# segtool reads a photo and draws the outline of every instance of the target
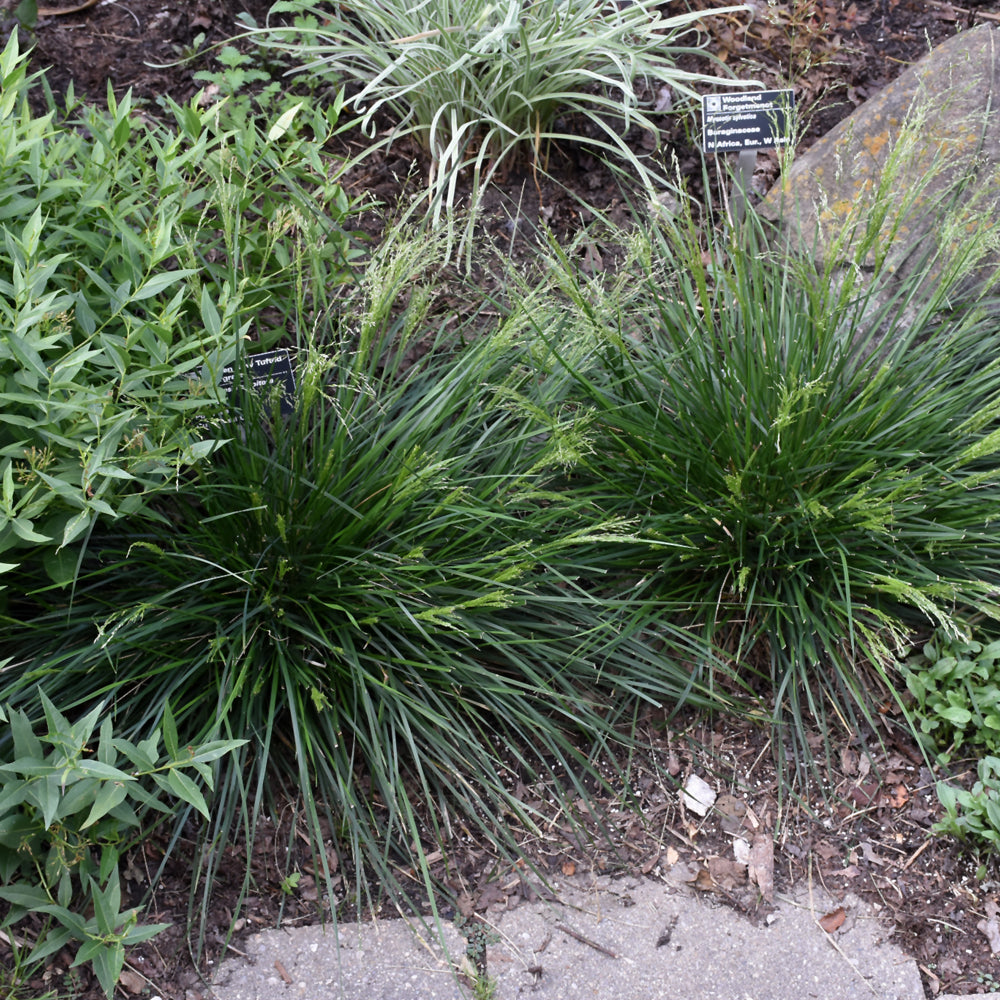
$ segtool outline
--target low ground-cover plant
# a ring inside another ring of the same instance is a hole
[[[902,666],[907,688],[913,697],[912,710],[916,717],[919,729],[940,757],[948,759],[964,746],[984,748],[988,752],[1000,752],[1000,641],[982,642],[965,637],[956,638],[945,633],[937,633],[915,655],[909,657]]]
[[[709,232],[707,246],[694,225],[671,219],[637,249],[632,270],[610,290],[584,278],[566,259],[553,270],[573,308],[530,305],[539,334],[572,385],[568,391],[594,423],[593,452],[576,468],[567,488],[586,491],[608,516],[637,519],[641,545],[615,549],[616,591],[647,607],[651,621],[666,615],[688,624],[730,655],[735,670],[771,701],[779,753],[791,743],[804,751],[811,729],[828,732],[835,717],[857,730],[880,699],[898,697],[903,684],[893,664],[915,628],[938,627],[958,636],[972,612],[996,618],[1000,549],[993,523],[1000,496],[996,417],[1000,409],[1000,369],[992,343],[995,321],[990,310],[949,294],[976,260],[974,245],[952,248],[966,259],[928,261],[907,280],[895,276],[877,246],[880,223],[862,231],[844,278],[789,250],[751,214],[744,229]]]
[[[465,830],[512,855],[511,818],[529,827],[536,817],[521,789],[540,781],[572,819],[576,801],[604,782],[590,749],[614,740],[638,695],[668,704],[708,702],[684,663],[641,642],[619,607],[593,599],[585,584],[601,568],[576,559],[598,542],[619,545],[627,528],[599,516],[588,500],[553,492],[550,485],[587,444],[581,424],[523,404],[530,376],[513,331],[502,329],[462,347],[457,337],[433,338],[425,315],[429,299],[416,280],[432,259],[426,238],[404,253],[387,252],[367,277],[368,308],[348,311],[318,349],[300,358],[297,410],[285,421],[249,392],[224,435],[229,442],[151,510],[93,538],[71,601],[56,593],[49,614],[7,634],[14,661],[0,678],[5,696],[27,706],[37,685],[65,707],[113,697],[123,726],[146,732],[172,704],[181,741],[198,741],[215,726],[251,742],[229,760],[220,782],[209,845],[242,821],[251,837],[255,818],[281,784],[303,800],[317,851],[317,872],[332,863],[320,830],[325,826],[343,873],[355,870],[359,894],[411,867],[426,874],[423,852],[439,846],[446,854]],[[694,652],[667,628],[656,628],[659,644]]]
[[[20,975],[68,946],[76,949],[73,967],[90,962],[106,995],[111,997],[122,970],[127,947],[155,936],[166,924],[139,924],[140,907],[123,909],[118,862],[142,834],[149,834],[151,816],[176,812],[178,806],[194,808],[207,819],[209,814],[203,789],[213,789],[212,764],[241,745],[243,740],[215,741],[196,746],[181,746],[167,705],[161,727],[136,743],[115,735],[112,718],[100,703],[73,724],[44,695],[40,696],[46,730],[39,736],[26,712],[0,710],[0,722],[9,723],[11,736],[0,755],[0,899],[6,904],[0,916],[5,942],[13,951],[14,971]],[[29,928],[29,918],[41,918],[41,932]]]
[[[507,0],[501,2],[446,0],[386,4],[373,0],[323,6],[302,0],[280,0],[271,13],[294,15],[293,27],[270,26],[259,36],[265,44],[289,51],[306,72],[323,76],[336,86],[360,83],[349,104],[364,114],[363,124],[372,136],[380,114],[388,110],[396,123],[391,140],[410,133],[427,152],[430,160],[427,204],[435,220],[456,206],[459,173],[468,169],[472,178],[472,208],[478,204],[478,192],[519,153],[529,155],[536,169],[542,169],[554,143],[579,141],[624,167],[634,180],[664,185],[661,168],[635,154],[624,135],[634,124],[657,136],[653,107],[667,108],[672,96],[691,95],[695,84],[713,78],[680,68],[679,59],[699,48],[699,25],[705,11],[684,11],[665,16],[659,0],[617,3],[606,0]],[[716,10],[720,14],[749,10],[743,5]],[[581,129],[570,125],[573,115],[585,122]],[[641,91],[648,84],[651,99]]]
[[[943,780],[936,783],[936,792],[946,814],[934,827],[934,833],[954,836],[962,841],[974,852],[994,853],[1000,845],[1000,758],[993,755],[986,755],[976,763],[976,780],[968,790]]]
[[[186,56],[184,61],[197,59],[211,67],[195,71],[192,78],[203,86],[202,104],[225,101],[227,116],[236,128],[252,122],[267,128],[287,113],[298,128],[311,127],[317,137],[325,136],[330,127],[337,125],[343,101],[343,91],[328,102],[329,89],[321,79],[302,75],[290,79],[293,69],[291,61],[282,52],[255,43],[252,35],[242,45],[239,38],[202,51],[203,35],[195,39],[194,54]],[[258,26],[250,14],[244,13],[237,19],[252,30]],[[317,115],[321,116],[318,124],[310,120]]]
[[[266,341],[297,335],[326,304],[329,289],[344,276],[348,243],[341,226],[349,207],[341,189],[330,182],[317,152],[330,121],[310,119],[309,140],[298,133],[292,117],[275,123],[266,135],[251,126],[234,128],[221,107],[173,106],[170,126],[138,118],[127,95],[118,101],[109,91],[107,112],[84,108],[68,94],[65,112],[34,116],[27,96],[43,82],[29,75],[14,32],[0,59],[0,323],[0,557],[8,574],[30,552],[29,576],[42,561],[52,578],[65,581],[73,576],[80,545],[98,520],[134,511],[154,491],[213,448],[192,426],[192,412],[206,403],[189,389],[204,363],[233,359],[244,335]]]
[[[938,631],[899,667],[913,700],[906,706],[912,715],[914,728],[924,740],[924,748],[940,767],[952,772],[967,762],[957,762],[961,748],[984,755],[975,761],[976,780],[967,789],[958,784],[953,774],[936,782],[936,793],[945,813],[933,832],[959,838],[972,852],[990,852],[1000,844],[1000,726],[999,641],[982,642],[967,636],[958,637]]]

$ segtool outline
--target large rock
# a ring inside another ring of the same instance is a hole
[[[761,203],[762,215],[779,220],[795,246],[835,269],[853,256],[866,270],[878,265],[879,245],[889,249],[885,267],[900,280],[927,254],[938,254],[935,273],[943,273],[954,256],[974,249],[980,259],[977,269],[959,286],[965,295],[983,291],[997,275],[1000,256],[984,237],[996,225],[1000,188],[1000,31],[985,25],[949,38],[834,128],[794,162]],[[879,242],[869,247],[863,241],[878,233]]]

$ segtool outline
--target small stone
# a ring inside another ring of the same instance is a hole
[[[706,816],[717,798],[716,792],[701,778],[695,774],[691,774],[685,782],[682,796],[683,805],[689,810],[702,817]]]
[[[742,865],[747,865],[750,858],[750,844],[745,840],[741,838],[736,838],[733,842],[733,847],[734,857],[737,862]]]

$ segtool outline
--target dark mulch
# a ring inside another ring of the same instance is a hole
[[[887,726],[882,741],[843,738],[828,762],[820,761],[817,787],[824,791],[806,803],[780,794],[767,731],[732,719],[666,722],[659,712],[650,712],[639,727],[650,751],[630,762],[626,780],[596,794],[573,826],[555,810],[541,830],[517,835],[528,865],[510,865],[476,841],[461,837],[431,858],[433,875],[451,890],[442,914],[475,920],[476,915],[522,905],[544,890],[544,879],[608,875],[657,876],[667,869],[685,871],[693,887],[715,903],[728,905],[758,923],[771,911],[734,851],[737,837],[752,847],[756,833],[775,840],[773,869],[763,872],[779,895],[795,886],[814,885],[845,905],[833,905],[824,920],[831,931],[853,918],[854,898],[866,901],[883,919],[887,934],[918,962],[928,995],[989,993],[1000,984],[1000,964],[979,924],[988,919],[987,904],[1000,898],[1000,873],[996,860],[963,853],[952,839],[932,837],[929,829],[940,816],[932,775],[916,749],[895,725]],[[192,903],[190,859],[196,831],[177,848],[145,912],[149,921],[173,921],[171,929],[130,952],[120,996],[159,996],[167,1000],[211,1000],[205,980],[227,953],[240,953],[243,935],[281,923],[293,925],[331,919],[323,885],[317,885],[297,802],[287,802],[260,832],[249,860],[254,884],[244,900],[239,893],[247,858],[238,843],[228,847],[207,904],[198,885]],[[85,1000],[97,1000],[102,994],[87,970],[70,970],[71,955],[67,950],[18,995],[42,996],[47,988]],[[130,855],[123,872],[133,903],[141,902],[151,873],[161,862],[166,839],[155,833]],[[719,793],[714,810],[704,819],[684,807],[680,789],[693,772]],[[355,917],[353,871],[337,871],[333,883],[341,920]],[[192,907],[207,928],[199,953],[184,931]],[[430,912],[420,881],[413,877],[410,907],[417,912]],[[545,789],[524,787],[525,801],[544,814]],[[396,910],[372,885],[377,913],[390,917]],[[815,735],[814,748],[822,756],[822,737]],[[294,887],[286,881],[288,873],[299,873]]]
[[[919,961],[928,993],[988,993],[1000,980],[1000,965],[981,929],[986,903],[1000,897],[995,862],[980,866],[953,841],[928,836],[938,812],[931,774],[912,745],[887,726],[884,746],[843,738],[821,778],[829,797],[806,804],[779,798],[767,732],[730,720],[666,725],[652,714],[645,722],[655,754],[633,764],[628,797],[598,796],[613,831],[612,842],[594,847],[555,818],[543,835],[525,839],[525,851],[540,872],[652,872],[670,865],[687,864],[695,885],[758,920],[762,912],[759,894],[733,860],[732,835],[778,830],[773,876],[776,891],[810,878],[836,896],[853,893],[878,907],[898,943]],[[800,146],[805,148],[937,42],[977,22],[1000,22],[1000,0],[961,6],[935,0],[800,0],[758,5],[770,18],[757,17],[746,31],[736,19],[709,18],[713,50],[733,69],[775,88],[795,79],[798,104],[807,126]],[[246,931],[285,922],[313,921],[324,910],[304,845],[296,834],[296,803],[289,803],[258,838],[249,857],[255,883],[243,901],[238,893],[248,857],[238,844],[229,847],[207,907],[194,903],[209,930],[198,958],[184,931],[190,910],[191,870],[179,860],[190,853],[181,845],[152,898],[147,919],[173,921],[173,928],[131,953],[120,994],[190,1000],[210,996],[202,979]],[[101,102],[109,80],[119,94],[128,88],[151,108],[164,93],[184,102],[198,90],[192,72],[210,67],[209,56],[171,67],[202,33],[207,44],[228,37],[241,10],[264,22],[267,0],[105,0],[79,13],[40,18],[33,36],[35,68],[49,67],[49,83],[57,94],[73,80],[77,93]],[[500,246],[530,258],[532,229],[542,220],[561,238],[573,234],[594,215],[581,202],[620,221],[628,217],[628,203],[612,176],[582,148],[557,150],[550,164],[550,179],[512,171],[500,187],[485,226]],[[473,842],[448,855],[449,875],[461,907],[470,912],[500,905],[516,906],[533,891],[523,870],[510,871]],[[354,190],[393,206],[418,154],[402,145],[356,169],[347,180]],[[18,995],[39,995],[46,987],[85,1000],[101,996],[86,970],[69,970],[71,955],[62,954]],[[662,131],[664,155],[674,155],[694,192],[702,180],[702,157],[692,145],[690,122],[678,121]],[[726,795],[721,810],[702,820],[681,809],[676,790],[693,769]],[[138,903],[163,853],[164,837],[154,831],[130,857],[125,884]],[[763,187],[776,177],[776,161],[761,153],[757,179]],[[370,211],[361,226],[377,235],[380,213]],[[588,250],[588,267],[602,267],[602,247]],[[362,137],[348,134],[342,154],[357,150]],[[294,888],[282,879],[297,868],[301,876]],[[285,853],[289,841],[302,847],[298,856]],[[9,30],[10,19],[0,16],[0,35]],[[232,924],[238,933],[227,945],[226,934]],[[0,963],[9,956],[0,940]]]

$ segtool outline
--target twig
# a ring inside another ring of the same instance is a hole
[[[744,777],[744,781],[748,781],[753,772],[765,754],[771,747],[773,739],[773,733],[768,739],[763,748],[758,755]]]
[[[566,925],[562,923],[555,923],[555,929],[562,932],[612,959],[619,959],[618,954],[610,949],[590,939]]]
[[[86,2],[67,8],[47,8],[43,7],[36,10],[36,16],[43,17],[59,16],[81,12],[97,5],[100,0],[86,0]]]
[[[441,851],[435,851],[424,856],[422,860],[428,866],[436,863],[442,860],[444,856]],[[420,881],[415,869],[413,867],[403,868],[397,865],[392,864],[396,871],[416,881]]]
[[[823,928],[819,918],[815,917],[816,907],[813,892],[814,891],[812,857],[809,857],[808,886],[809,900],[808,905],[801,904],[782,894],[776,894],[779,899],[807,910],[816,926],[821,930],[825,938],[869,989],[874,996],[878,997],[878,993],[867,979],[847,955],[830,933]]]
[[[0,930],[0,940],[7,944],[8,946],[20,948],[24,946],[22,942],[21,942],[15,937],[8,936],[4,931]]]
[[[815,915],[816,911],[813,893],[812,864],[812,856],[809,858],[809,911],[815,925],[820,929],[827,940],[856,974],[865,984],[874,996],[878,997],[878,993],[867,979],[850,959],[831,934],[827,932]]]
[[[932,841],[928,839],[926,839],[902,866],[902,870],[906,871],[927,848],[928,848]]]
[[[970,15],[974,18],[980,18],[997,21],[1000,21],[1000,15],[961,7],[943,0],[928,0],[928,5],[936,8],[949,10],[963,14]]]
[[[816,925],[823,933],[827,940],[834,948],[848,965],[869,989],[876,998],[880,995],[840,946],[831,934],[825,931],[820,922],[820,920],[814,917],[813,920]]]
[[[967,933],[964,929],[956,925],[935,917],[927,917],[928,923],[930,923],[946,927],[959,933],[963,934]]]
[[[670,825],[664,822],[662,829],[664,829],[680,841],[690,847],[694,848],[698,847],[693,841]]]

